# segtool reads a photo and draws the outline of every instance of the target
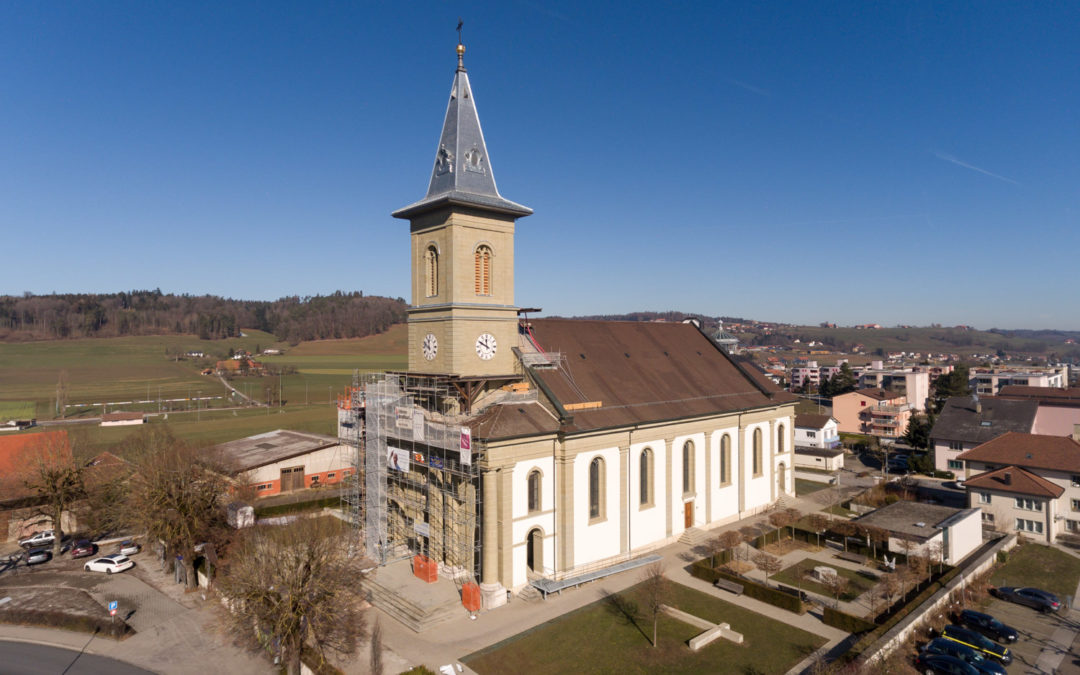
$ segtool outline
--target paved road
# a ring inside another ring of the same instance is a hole
[[[62,673],[66,675],[152,675],[150,672],[124,662],[104,657],[51,646],[20,642],[0,641],[0,661],[3,673],[13,675],[56,675]]]

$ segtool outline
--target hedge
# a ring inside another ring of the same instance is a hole
[[[37,610],[21,608],[14,608],[0,611],[0,622],[17,625],[29,625],[63,629],[98,634],[119,640],[135,633],[134,629],[121,619],[72,614],[54,610]]]
[[[788,594],[750,579],[712,568],[707,558],[692,563],[690,570],[692,576],[712,583],[721,578],[742,585],[744,589],[743,593],[747,596],[799,614],[806,613],[806,607],[800,598]]]
[[[873,630],[877,625],[860,617],[852,615],[830,607],[826,606],[823,615],[823,622],[827,625],[837,628],[849,633],[860,633]]]
[[[896,611],[889,615],[890,609],[878,615],[877,619],[888,617],[873,630],[860,638],[842,658],[847,661],[853,660],[903,619],[929,599],[932,595],[942,588],[961,571],[961,567],[955,567],[947,572],[930,584],[911,600],[907,602],[900,601],[893,607],[900,606]]]

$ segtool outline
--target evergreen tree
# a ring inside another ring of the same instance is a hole
[[[950,373],[943,374],[934,380],[933,385],[934,413],[940,413],[949,397],[964,396],[972,394],[969,383],[969,368],[965,365],[959,365]]]

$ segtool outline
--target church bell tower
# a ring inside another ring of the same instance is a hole
[[[514,374],[515,360],[512,350],[518,343],[517,308],[514,304],[514,221],[532,213],[531,209],[503,198],[497,191],[468,76],[463,63],[464,45],[457,44],[458,63],[426,196],[422,200],[393,212],[393,217],[410,220],[411,246],[411,305],[408,311],[409,351],[408,366],[409,372],[467,377],[506,376]]]

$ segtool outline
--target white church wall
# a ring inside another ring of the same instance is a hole
[[[738,516],[738,479],[740,475],[741,439],[737,425],[715,430],[710,437],[709,450],[712,459],[710,468],[711,476],[710,484],[712,493],[711,498],[711,512],[709,522],[726,521]],[[727,484],[721,484],[721,442],[726,433],[730,439],[730,455],[729,480]]]
[[[779,467],[784,464],[784,486],[783,491],[790,494],[794,494],[793,485],[793,455],[792,451],[793,445],[793,419],[789,417],[779,417],[775,422],[778,435],[782,424],[783,428],[784,438],[782,447],[784,452],[780,454],[776,454],[773,459],[773,478],[779,487]],[[778,490],[777,499],[781,496]]]
[[[619,501],[619,451],[617,447],[597,451],[584,452],[576,456],[574,462],[574,503],[581,506],[574,509],[574,566],[580,565],[619,554],[621,511]],[[590,524],[589,509],[589,466],[593,459],[599,456],[605,461],[604,484],[604,506],[602,518]]]
[[[527,583],[527,545],[529,534],[534,528],[539,527],[543,534],[543,544],[542,563],[549,575],[554,568],[555,495],[555,475],[554,458],[549,456],[517,462],[514,467],[512,477],[512,495],[511,502],[512,518],[511,535],[513,544],[512,583],[515,587]],[[528,508],[528,476],[535,470],[540,471],[540,509],[530,514]]]
[[[665,509],[667,477],[666,468],[666,456],[668,449],[663,439],[632,444],[629,453],[630,464],[628,492],[629,496],[629,545],[632,550],[666,538],[666,513]],[[652,506],[642,508],[640,498],[640,457],[645,447],[653,452],[653,493]]]

